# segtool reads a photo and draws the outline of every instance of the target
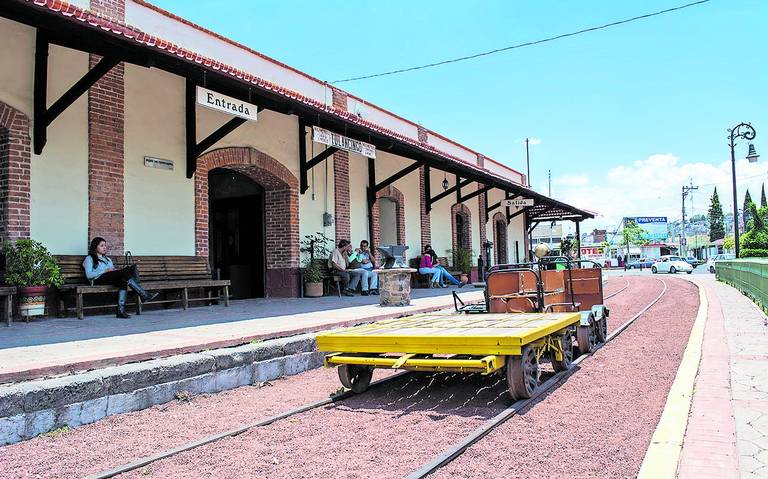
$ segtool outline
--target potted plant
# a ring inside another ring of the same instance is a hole
[[[472,251],[469,249],[461,247],[457,247],[452,250],[453,262],[453,267],[462,272],[460,280],[464,282],[468,282],[472,267]]]
[[[20,239],[13,242],[5,241],[2,246],[2,252],[5,257],[5,282],[18,288],[17,294],[19,305],[19,312],[21,316],[36,316],[45,314],[45,305],[49,287],[58,287],[62,285],[64,280],[57,262],[48,250],[39,242],[29,239]]]
[[[329,253],[328,245],[331,240],[322,233],[319,232],[313,235],[306,235],[301,243],[301,252],[305,254],[305,258],[303,262],[303,273],[305,292],[305,297],[321,297],[323,294],[323,282],[322,271],[320,267],[322,261],[327,261]]]

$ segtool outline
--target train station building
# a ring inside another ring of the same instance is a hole
[[[531,191],[522,173],[461,144],[322,81],[141,0],[4,0],[0,5],[0,142],[0,239],[32,238],[42,242],[54,254],[85,254],[90,237],[106,237],[112,256],[128,251],[135,255],[207,256],[214,272],[231,281],[243,297],[294,297],[299,295],[300,241],[306,235],[322,232],[331,239],[409,245],[409,257],[418,256],[424,245],[431,244],[440,257],[457,247],[470,248],[476,261],[486,242],[493,242],[491,263],[524,261],[529,250],[529,233],[538,223],[559,220],[582,221],[593,214]],[[520,200],[521,206],[504,206],[509,199]]]

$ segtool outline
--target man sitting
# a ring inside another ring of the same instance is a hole
[[[340,240],[337,247],[333,252],[329,260],[329,268],[341,277],[342,281],[342,294],[345,296],[352,296],[357,287],[362,275],[361,270],[357,269],[349,269],[350,264],[349,259],[349,255],[352,251],[351,243],[347,240]]]
[[[370,294],[379,295],[378,286],[378,275],[374,270],[376,266],[375,263],[375,256],[369,251],[369,242],[363,239],[360,243],[360,247],[350,254],[349,259],[353,266],[356,261],[362,271],[362,295],[366,295]]]

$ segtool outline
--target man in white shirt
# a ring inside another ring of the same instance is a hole
[[[349,255],[352,251],[351,243],[347,240],[340,240],[337,248],[333,251],[328,264],[330,270],[340,276],[342,280],[342,294],[345,296],[352,296],[360,281],[362,274],[360,270],[354,269],[349,269],[350,262]]]

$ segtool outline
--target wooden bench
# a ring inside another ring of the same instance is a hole
[[[132,262],[138,266],[142,287],[148,291],[180,291],[181,298],[156,300],[146,304],[164,304],[181,302],[182,308],[187,309],[191,301],[201,301],[210,302],[223,300],[225,306],[229,306],[229,280],[213,280],[207,258],[194,256],[134,256]],[[70,311],[75,311],[79,319],[83,319],[85,309],[102,308],[116,306],[116,304],[93,306],[84,306],[84,296],[90,294],[118,292],[118,287],[107,285],[91,285],[85,276],[82,265],[84,256],[62,255],[56,256],[66,283],[59,290],[61,294],[59,312],[60,316]],[[198,288],[207,291],[207,296],[200,298],[189,298],[189,289]],[[112,257],[116,269],[125,267],[125,256]],[[67,307],[64,300],[66,296],[74,295],[76,304],[72,307]],[[143,305],[141,298],[136,296],[136,314],[141,314]],[[212,297],[212,289],[217,291],[217,297]]]
[[[8,286],[0,286],[0,298],[1,298],[5,308],[4,312],[6,324],[10,328],[12,320],[12,316],[13,298],[16,293],[16,287]]]
[[[326,291],[330,292],[330,287],[335,287],[336,290],[339,297],[341,297],[341,277],[333,272],[328,266],[328,260],[315,259],[314,261],[317,265],[320,271],[324,285],[324,295]]]

